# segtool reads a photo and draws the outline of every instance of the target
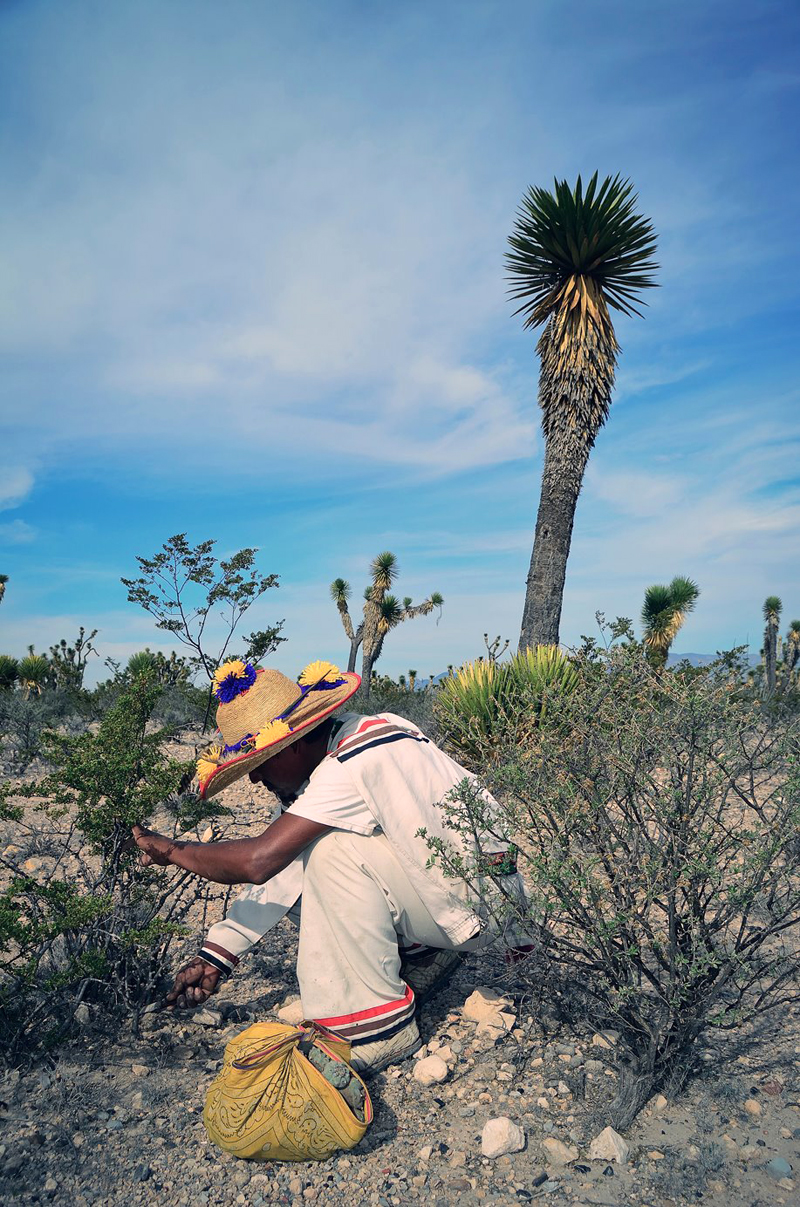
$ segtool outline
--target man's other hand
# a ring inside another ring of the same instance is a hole
[[[166,996],[167,1008],[192,1009],[206,1001],[217,989],[221,974],[219,969],[208,963],[198,956],[192,959],[177,975],[172,989]]]
[[[175,840],[149,830],[137,824],[132,827],[133,839],[140,852],[140,864],[145,867],[151,865],[166,866],[170,864],[170,855],[176,844]]]

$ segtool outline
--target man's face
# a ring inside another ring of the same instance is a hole
[[[262,784],[279,797],[288,798],[293,796],[307,777],[302,758],[302,743],[294,743],[276,754],[252,770],[248,775],[252,784]]]

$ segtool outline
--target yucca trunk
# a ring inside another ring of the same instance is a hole
[[[573,334],[568,311],[558,312],[544,330],[538,348],[541,359],[539,399],[543,414],[545,456],[533,551],[527,581],[519,650],[558,643],[563,596],[575,511],[588,459],[599,431],[609,412],[618,347],[611,323],[603,306],[604,330],[600,331],[591,323],[584,324],[577,339]],[[571,341],[569,354],[565,356],[565,344]]]
[[[562,441],[552,438],[547,442],[532,556],[526,584],[526,592],[519,646],[520,651],[540,645],[558,645],[564,587],[576,506],[590,449],[576,450],[574,441]]]
[[[350,650],[347,669],[349,673],[354,673],[358,651],[361,644],[363,631],[363,626],[359,626],[355,633],[351,635],[350,642]]]
[[[379,631],[380,613],[379,604],[373,600],[369,600],[365,603],[362,642],[361,690],[364,699],[368,699],[370,694],[372,667],[379,654],[381,642],[381,636]]]
[[[774,694],[776,687],[777,649],[778,625],[770,620],[767,625],[765,636],[765,656],[767,687],[769,694]]]

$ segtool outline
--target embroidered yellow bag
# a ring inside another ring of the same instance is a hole
[[[259,1160],[322,1161],[339,1149],[350,1149],[360,1141],[373,1117],[372,1106],[367,1088],[349,1064],[350,1043],[310,1021],[296,1027],[274,1023],[256,1023],[227,1044],[222,1069],[208,1091],[202,1119],[212,1142],[239,1157]]]

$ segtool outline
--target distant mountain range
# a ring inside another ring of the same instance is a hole
[[[717,659],[717,654],[710,654],[689,652],[687,653],[669,653],[667,665],[675,665],[683,661],[687,661],[693,666],[703,666],[708,665]],[[749,666],[757,666],[760,661],[759,656],[751,653],[746,660]]]

